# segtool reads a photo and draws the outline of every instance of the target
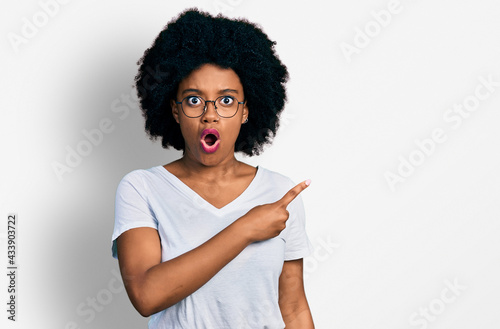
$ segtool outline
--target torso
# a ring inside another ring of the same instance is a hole
[[[228,175],[216,180],[208,180],[200,176],[193,177],[193,175],[188,175],[182,166],[179,160],[178,160],[162,166],[200,196],[215,207],[220,209],[230,203],[245,191],[255,177],[257,170],[258,169],[242,162],[241,161],[236,174]]]

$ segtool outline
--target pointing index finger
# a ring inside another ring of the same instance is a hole
[[[282,205],[286,207],[287,206],[305,189],[310,185],[311,181],[310,179],[307,180],[302,182],[298,184],[287,192],[278,202]]]

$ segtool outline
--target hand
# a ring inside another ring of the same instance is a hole
[[[291,189],[279,200],[273,203],[256,206],[249,211],[242,217],[240,219],[245,223],[244,228],[249,236],[250,242],[266,240],[278,236],[282,230],[286,228],[286,222],[289,217],[289,213],[286,209],[289,204],[305,189],[309,186],[311,180],[308,180],[300,183]]]

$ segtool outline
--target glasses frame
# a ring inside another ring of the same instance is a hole
[[[222,118],[231,118],[235,116],[238,113],[240,104],[244,104],[246,101],[246,99],[241,102],[235,97],[233,96],[227,95],[223,95],[218,97],[214,100],[206,100],[200,96],[196,96],[193,95],[184,97],[181,101],[175,101],[176,104],[181,105],[181,109],[185,116],[191,118],[198,118],[204,115],[207,109],[207,103],[213,103],[214,107],[215,110],[218,116]],[[204,106],[203,111],[200,115],[194,117],[192,116],[188,116],[185,112],[182,105],[183,101],[190,97],[196,97],[200,99],[204,102]],[[216,101],[225,97],[230,97],[237,101],[238,106],[236,112],[231,116],[222,116],[217,110]]]

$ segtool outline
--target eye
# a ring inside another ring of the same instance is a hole
[[[200,106],[202,103],[201,99],[197,96],[190,96],[185,99],[185,103],[190,106],[195,107]]]
[[[219,99],[219,103],[223,106],[229,106],[233,105],[234,101],[234,98],[230,96],[223,96]]]

